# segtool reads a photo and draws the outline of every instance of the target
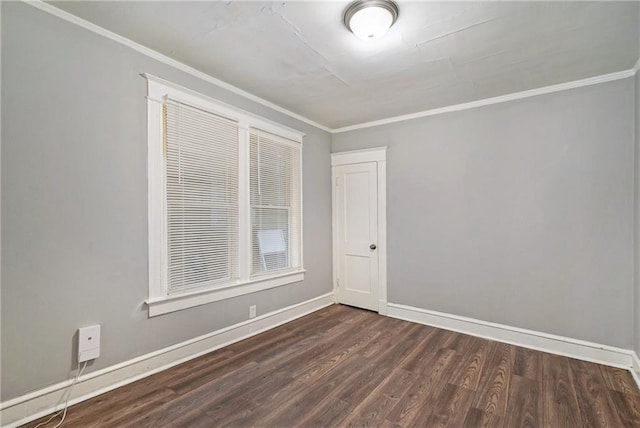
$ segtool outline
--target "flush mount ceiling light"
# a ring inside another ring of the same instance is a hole
[[[345,12],[344,19],[345,26],[357,37],[362,40],[368,41],[377,39],[383,36],[397,20],[399,12],[397,5],[392,0],[357,0],[349,5]]]

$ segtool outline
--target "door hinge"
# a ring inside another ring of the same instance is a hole
[[[336,279],[336,286],[339,287],[340,287],[340,280],[338,279]]]
[[[336,179],[335,184],[337,188],[339,185],[339,177],[336,177]]]

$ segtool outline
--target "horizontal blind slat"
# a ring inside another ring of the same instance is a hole
[[[250,150],[250,173],[251,237],[252,277],[294,270],[300,268],[301,231],[300,144],[276,137],[262,131],[251,129],[249,138]]]
[[[238,161],[239,130],[238,124],[214,114],[176,102],[166,102],[163,109],[164,114],[165,142],[168,272],[168,293],[176,293],[204,286],[234,282],[239,278],[238,253]]]

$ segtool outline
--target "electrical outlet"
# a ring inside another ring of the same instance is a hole
[[[256,316],[256,305],[251,305],[249,308],[249,318],[255,318]]]
[[[78,330],[78,362],[82,362],[98,358],[100,354],[100,332],[101,328],[100,325],[92,325],[94,326],[83,327]]]

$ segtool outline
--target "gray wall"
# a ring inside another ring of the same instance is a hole
[[[329,134],[221,89],[22,3],[1,2],[2,14],[2,201],[1,400],[6,400],[67,378],[73,362],[72,339],[77,327],[100,322],[103,327],[103,354],[88,370],[96,370],[246,319],[248,305],[256,303],[261,314],[331,291],[330,195]],[[334,135],[332,151],[388,145],[389,301],[629,348],[633,343],[633,165],[634,93],[638,104],[640,81],[629,79],[466,111]],[[145,80],[137,74],[146,71],[306,132],[304,155],[305,282],[149,319],[142,303],[147,297],[147,237]],[[640,353],[640,290],[635,285],[635,347]],[[635,108],[636,139],[640,133],[639,106]]]
[[[633,274],[633,89],[634,81],[628,79],[454,113],[450,113],[333,135],[332,152],[388,145],[388,300],[393,302],[626,348],[632,348]]]
[[[635,264],[634,287],[634,316],[633,320],[634,332],[634,348],[637,354],[640,355],[640,75],[636,69],[635,80],[635,113],[634,117],[635,123],[635,198],[635,245],[634,260]],[[640,28],[640,10],[638,10],[637,22]],[[640,48],[638,54],[640,62]]]
[[[635,272],[634,315],[635,351],[640,357],[640,73],[636,72],[635,77],[635,156],[635,202],[636,206],[635,217]]]
[[[331,291],[330,135],[153,60],[123,46],[21,3],[2,2],[2,232],[2,401],[68,378],[73,363],[72,338],[78,327],[95,323],[103,324],[102,356],[87,368],[90,372],[247,319],[249,304],[256,304],[260,315]],[[146,81],[138,74],[144,72],[154,74],[307,133],[303,152],[305,261],[308,272],[304,282],[149,319],[142,303],[147,296]]]

